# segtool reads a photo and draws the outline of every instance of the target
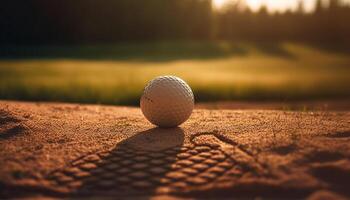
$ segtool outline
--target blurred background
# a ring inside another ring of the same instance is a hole
[[[224,108],[244,108],[248,102],[259,108],[277,105],[292,109],[293,105],[305,109],[316,106],[326,107],[330,104],[341,109],[350,109],[350,86],[350,0],[146,0],[12,0],[1,2],[0,13],[0,99],[35,101],[55,101],[125,105],[138,105],[143,88],[148,81],[158,75],[176,75],[187,81],[194,91],[199,107]]]

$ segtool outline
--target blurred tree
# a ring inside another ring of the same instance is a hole
[[[299,0],[297,10],[297,14],[299,14],[300,15],[305,13],[304,2],[301,0]]]
[[[315,14],[318,14],[323,12],[324,8],[325,8],[322,0],[318,0],[316,1],[315,10]]]
[[[306,14],[301,0],[296,12],[289,11],[282,13],[268,13],[266,6],[261,7],[257,12],[253,12],[240,0],[233,1],[222,10],[212,9],[212,0],[81,0],[25,0],[2,1],[0,8],[0,45],[15,44],[87,44],[132,41],[177,40],[185,39],[194,40],[209,40],[213,38],[229,40],[266,41],[278,41],[289,40],[307,42],[336,42],[344,44],[350,44],[350,28],[349,24],[350,16],[350,6],[342,4],[340,0],[329,0],[328,7],[323,0],[317,0],[315,6],[315,12]]]

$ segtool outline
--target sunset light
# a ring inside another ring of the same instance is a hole
[[[255,11],[259,10],[262,6],[266,6],[269,11],[272,12],[278,11],[282,12],[288,10],[295,10],[298,8],[299,4],[300,1],[296,0],[282,0],[284,1],[278,0],[245,0],[240,2],[247,5],[251,10]],[[240,1],[238,0],[213,0],[213,4],[215,8],[220,8],[224,7],[227,3],[231,2],[235,3]],[[317,0],[302,0],[305,11],[312,11],[314,8],[316,1]],[[349,4],[350,0],[344,0],[341,2],[348,4]]]
[[[213,3],[216,8],[221,8],[228,2],[230,1],[228,0],[213,0]]]
[[[1,2],[0,15],[0,134],[0,199],[117,199],[213,199],[217,200],[236,199],[350,199],[350,4],[349,0],[26,0],[10,0]]]
[[[291,10],[295,10],[298,7],[299,1],[295,0],[285,0],[281,1],[277,0],[246,0],[246,4],[254,11],[261,9],[259,8],[265,5],[269,11],[285,11],[289,9]],[[303,3],[304,9],[308,11],[312,10],[314,5],[315,5],[315,0],[304,0]]]

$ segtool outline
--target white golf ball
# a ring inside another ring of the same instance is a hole
[[[193,110],[194,106],[194,96],[192,91],[188,84],[180,78],[173,76],[161,76],[156,78],[149,82],[145,88],[142,96],[140,102],[140,106],[142,111],[144,115],[151,123],[160,127],[168,128],[177,126],[185,122],[190,116]]]

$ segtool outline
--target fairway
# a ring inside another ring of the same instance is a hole
[[[3,58],[0,62],[0,99],[25,100],[56,101],[132,105],[137,105],[144,86],[151,79],[160,75],[175,75],[180,77],[190,84],[194,92],[197,102],[225,100],[290,100],[331,98],[342,98],[350,96],[350,67],[350,59],[348,55],[332,53],[301,45],[289,43],[281,44],[278,49],[264,48],[246,44],[239,45],[234,48],[230,45],[225,43],[217,43],[217,44],[198,46],[187,48],[178,45],[174,47],[169,46],[163,49],[177,49],[172,52],[164,52],[159,48],[153,52],[151,47],[144,46],[141,48],[133,46],[120,48],[107,49],[100,54],[109,55],[114,55],[115,57],[100,58],[96,55],[87,56],[81,52],[69,53],[70,57],[66,57],[58,50],[52,53],[52,49],[42,57],[38,56],[23,59]],[[138,57],[132,55],[143,55]],[[126,48],[128,52],[123,52]],[[209,57],[205,55],[213,55]]]

